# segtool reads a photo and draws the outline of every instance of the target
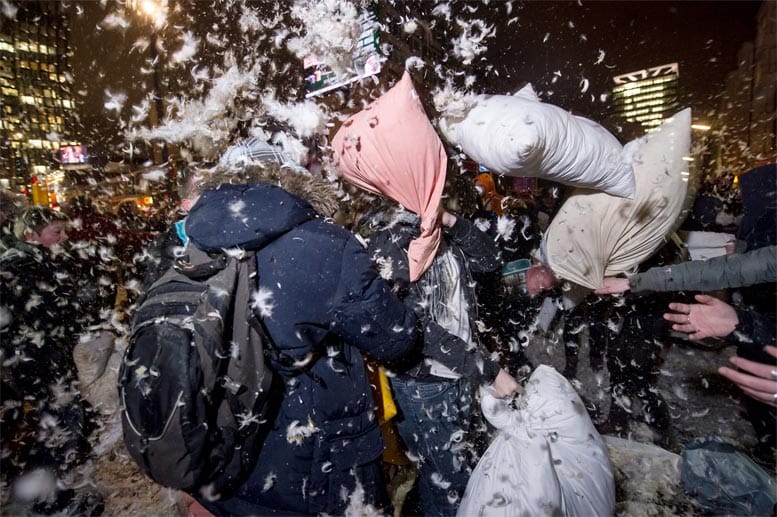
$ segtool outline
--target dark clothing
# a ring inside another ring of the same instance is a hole
[[[495,354],[491,354],[478,340],[478,312],[474,274],[498,274],[501,270],[501,262],[492,239],[466,219],[458,218],[452,227],[443,229],[441,242],[432,263],[416,282],[410,282],[407,251],[412,240],[420,234],[420,219],[412,213],[400,210],[390,214],[382,213],[375,216],[372,224],[380,229],[370,236],[369,251],[372,259],[403,300],[409,311],[415,311],[423,323],[423,358],[409,369],[399,372],[390,380],[398,408],[396,428],[411,455],[417,458],[419,497],[424,513],[428,515],[454,515],[465,489],[469,473],[477,458],[477,451],[473,451],[481,441],[476,431],[483,428],[473,425],[472,397],[478,385],[493,383],[501,367]]]
[[[143,292],[147,291],[155,281],[159,279],[170,267],[176,258],[182,254],[185,244],[178,233],[177,227],[179,223],[175,223],[174,225],[165,231],[161,232],[147,248],[147,254],[141,262],[140,267],[143,274]]]
[[[2,366],[0,370],[2,406],[2,475],[10,478],[38,467],[48,468],[61,476],[86,459],[90,449],[87,437],[94,427],[89,405],[79,396],[76,368],[72,352],[81,330],[81,310],[72,277],[64,262],[54,257],[45,247],[18,241],[0,257],[0,294]]]
[[[300,367],[271,362],[274,369],[285,381],[285,394],[252,476],[229,501],[200,501],[216,513],[342,514],[348,503],[341,492],[353,493],[359,477],[369,503],[388,506],[379,471],[384,444],[373,410],[373,400],[361,351],[387,364],[411,352],[416,340],[416,318],[392,294],[388,285],[376,273],[365,250],[350,233],[322,219],[306,201],[268,183],[247,186],[227,185],[204,193],[186,219],[186,233],[194,244],[207,252],[238,248],[256,250],[258,278],[255,306],[276,349],[308,366],[310,373],[301,373]]]
[[[424,323],[424,342],[423,355],[440,363],[457,374],[470,379],[474,386],[492,383],[500,368],[499,361],[477,342],[476,322],[478,318],[474,274],[496,273],[501,270],[501,262],[493,240],[465,219],[459,217],[453,227],[444,229],[438,257],[427,272],[415,283],[410,283],[407,251],[410,241],[419,235],[419,219],[410,213],[402,212],[394,215],[389,225],[371,235],[368,248],[370,255],[408,308],[418,312]],[[436,303],[448,303],[443,292],[451,287],[442,285],[438,269],[440,265],[439,257],[448,250],[451,251],[459,266],[461,286],[465,297],[465,307],[472,332],[473,342],[467,342],[447,330],[435,321],[431,314]],[[432,373],[429,361],[422,361],[405,374],[417,379],[440,380]],[[384,214],[376,217],[372,224],[377,225],[386,221]]]
[[[772,245],[742,253],[729,254],[702,261],[694,261],[652,268],[629,278],[630,289],[634,294],[649,291],[708,291],[726,288],[738,288],[756,286],[751,292],[763,291],[773,293],[777,275],[777,246]],[[753,297],[745,295],[745,303],[757,306],[761,310],[757,314],[749,307],[735,307],[739,321],[736,331],[730,336],[730,340],[738,345],[740,355],[761,362],[771,362],[771,357],[763,351],[763,345],[777,342],[777,323],[774,310],[754,302]]]
[[[577,375],[581,332],[585,327],[588,331],[587,341],[589,352],[589,364],[593,370],[599,371],[603,368],[606,349],[609,335],[608,322],[612,312],[611,301],[609,297],[604,297],[591,294],[585,300],[565,313],[563,334],[566,362],[563,375],[571,380]]]
[[[612,432],[624,432],[628,429],[627,423],[631,416],[631,399],[638,399],[642,402],[643,420],[660,434],[659,445],[669,449],[671,445],[671,420],[668,407],[663,397],[656,388],[664,355],[664,347],[667,342],[667,327],[662,315],[670,300],[668,295],[651,295],[653,296],[634,298],[628,297],[624,307],[616,309],[623,313],[623,321],[621,329],[617,336],[611,336],[606,353],[611,390],[611,405],[608,419]]]
[[[629,278],[630,290],[635,293],[646,291],[678,291],[682,290],[701,291],[708,291],[726,288],[734,288],[777,281],[777,246],[768,246],[743,253],[728,254],[701,261],[693,261],[652,268],[642,273],[635,274]]]

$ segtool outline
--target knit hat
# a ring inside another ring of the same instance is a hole
[[[409,244],[408,255],[411,281],[416,281],[431,265],[440,243],[441,233],[438,211],[446,177],[447,157],[443,145],[428,119],[409,75],[406,71],[397,84],[363,110],[349,118],[337,132],[332,142],[337,170],[346,180],[364,190],[390,198],[421,217],[421,234]]]

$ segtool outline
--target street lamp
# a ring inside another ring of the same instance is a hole
[[[157,33],[165,26],[168,7],[168,0],[128,0],[127,5],[133,11],[149,21],[152,27],[149,46],[152,69],[152,81],[154,101],[151,105],[149,116],[150,122],[152,127],[158,126],[164,112],[159,70],[159,58],[157,50]],[[153,143],[154,164],[160,164],[167,161],[167,150],[162,143]]]
[[[149,19],[157,31],[163,27],[166,20],[167,6],[167,0],[133,0],[130,4],[133,9],[140,14]]]

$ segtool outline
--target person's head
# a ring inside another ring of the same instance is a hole
[[[4,188],[0,188],[0,223],[4,228],[7,223],[12,225],[17,216],[22,210],[26,208],[26,199],[22,196],[15,194],[9,190]]]
[[[490,173],[482,173],[475,177],[475,187],[480,195],[484,208],[492,211],[498,215],[503,215],[504,211],[502,207],[503,196],[500,195],[497,191],[495,181]]]
[[[213,168],[213,164],[203,163],[205,164],[192,164],[184,168],[179,178],[178,187],[178,193],[180,200],[180,206],[185,212],[189,212],[199,198],[203,191],[200,185],[204,176]]]
[[[526,271],[526,284],[529,295],[533,297],[545,290],[553,288],[558,284],[558,279],[550,268],[544,264],[535,264]]]
[[[69,220],[67,216],[48,207],[38,206],[33,206],[21,213],[17,218],[14,229],[14,232],[17,238],[31,243],[36,243],[48,248],[67,239],[67,235],[66,231]]]

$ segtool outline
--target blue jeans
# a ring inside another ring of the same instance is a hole
[[[442,516],[455,515],[468,481],[471,470],[467,431],[470,419],[472,398],[469,384],[465,379],[428,382],[422,382],[407,378],[390,378],[394,399],[400,411],[395,426],[410,454],[419,467],[419,494],[425,516]]]

